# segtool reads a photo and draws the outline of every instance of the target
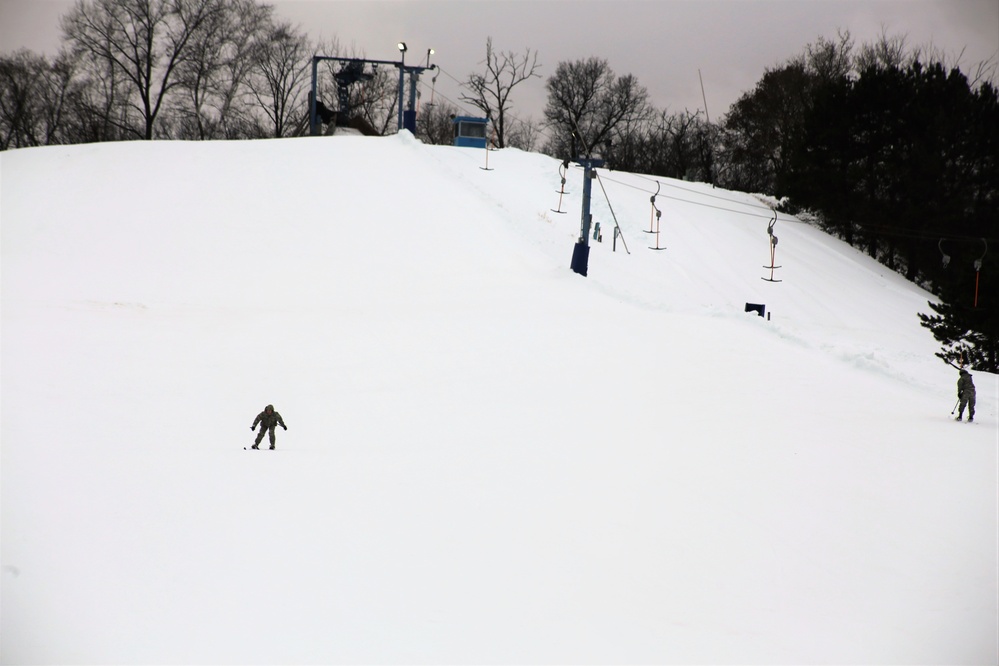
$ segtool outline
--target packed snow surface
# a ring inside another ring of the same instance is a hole
[[[563,196],[558,161],[538,154],[423,145],[405,132],[389,139],[348,136],[248,142],[126,143],[28,149],[0,154],[2,233],[2,662],[7,663],[997,663],[997,644],[997,376],[979,372],[976,423],[954,422],[957,372],[933,356],[939,346],[917,320],[933,296],[812,226],[780,214],[772,283],[767,205],[759,197],[698,184],[599,169],[591,204],[603,241],[593,241],[586,278],[568,268],[580,229],[583,172],[570,164]],[[277,432],[277,451],[248,451],[253,418],[272,403],[289,427]],[[764,304],[766,317],[745,311],[747,303]]]

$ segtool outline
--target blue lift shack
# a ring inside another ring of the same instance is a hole
[[[487,141],[486,132],[488,120],[484,118],[465,116],[457,116],[453,118],[454,130],[454,146],[462,147],[487,148]]]

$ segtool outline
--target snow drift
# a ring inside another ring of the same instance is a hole
[[[601,169],[592,204],[604,240],[593,244],[586,279],[568,270],[580,218],[581,170],[570,168],[560,215],[558,161],[515,150],[482,150],[426,146],[405,134],[389,138],[340,137],[231,143],[129,143],[42,148],[2,153],[2,654],[3,663],[340,663],[683,662],[994,663],[997,649],[997,380],[979,372],[976,424],[951,419],[957,374],[933,356],[938,346],[916,319],[931,296],[821,231],[782,215],[776,224],[779,283],[767,283],[769,211],[757,197],[659,178],[660,237],[650,234],[656,178]],[[276,451],[246,451],[253,416],[272,402],[287,422]],[[770,319],[744,312],[746,303],[764,304]],[[624,236],[613,242],[615,216]]]

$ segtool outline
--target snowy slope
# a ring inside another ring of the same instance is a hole
[[[0,154],[2,341],[0,658],[5,663],[709,662],[994,663],[997,649],[997,451],[999,387],[996,376],[977,372],[978,412],[974,426],[951,421],[957,374],[932,355],[938,347],[916,318],[931,297],[851,248],[783,215],[776,224],[779,283],[767,283],[769,211],[753,196],[660,178],[661,251],[649,251],[653,178],[604,170],[593,188],[593,209],[605,239],[593,245],[586,279],[568,269],[579,226],[582,173],[571,166],[560,215],[558,161],[512,149],[488,153],[480,150],[425,146],[406,134],[389,138],[339,137],[236,143],[128,143],[34,149]],[[278,433],[278,451],[245,452],[254,415],[272,402],[290,427]],[[612,206],[630,252],[612,249]],[[770,320],[743,312],[746,302],[766,304]]]

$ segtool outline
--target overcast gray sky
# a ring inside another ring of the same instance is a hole
[[[338,40],[341,46],[371,59],[398,60],[397,42],[408,43],[407,64],[426,61],[427,48],[436,50],[431,62],[442,68],[434,91],[457,104],[461,92],[457,82],[482,69],[487,37],[492,37],[494,50],[523,54],[526,50],[537,51],[541,77],[521,84],[512,95],[514,115],[540,120],[546,96],[544,82],[560,62],[596,57],[605,58],[615,74],[633,74],[648,89],[653,105],[675,111],[703,109],[700,73],[711,120],[718,120],[743,93],[751,90],[767,68],[785,61],[822,36],[834,40],[838,30],[848,30],[858,44],[875,41],[881,34],[905,35],[910,46],[932,45],[954,62],[963,51],[959,64],[968,73],[977,62],[999,57],[999,0],[360,0],[274,0],[276,16],[298,26],[316,40]],[[53,54],[61,41],[58,18],[72,6],[72,0],[0,0],[0,52],[7,53],[22,47]]]

